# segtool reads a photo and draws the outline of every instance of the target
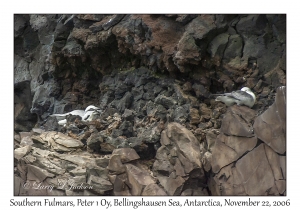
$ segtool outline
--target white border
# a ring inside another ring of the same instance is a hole
[[[299,173],[299,141],[298,137],[299,125],[299,101],[297,95],[299,80],[299,35],[298,31],[299,25],[299,20],[298,5],[293,3],[296,1],[277,2],[273,0],[229,1],[222,0],[206,1],[192,1],[188,0],[182,1],[164,1],[160,0],[142,1],[141,0],[129,1],[114,0],[108,1],[67,1],[57,0],[45,1],[19,0],[17,1],[1,1],[1,39],[2,45],[1,52],[1,89],[1,101],[0,108],[2,117],[0,122],[2,134],[1,143],[1,175],[2,181],[1,188],[1,200],[0,205],[7,208],[10,204],[9,199],[16,199],[21,200],[26,197],[14,197],[13,194],[13,129],[13,23],[13,14],[18,13],[51,13],[55,14],[62,13],[122,13],[126,14],[133,13],[161,13],[165,14],[172,13],[204,13],[208,14],[212,13],[216,14],[223,13],[229,14],[236,13],[287,13],[287,67],[288,71],[287,76],[287,170],[287,197],[250,197],[254,200],[282,201],[290,199],[291,203],[291,207],[300,207],[300,200],[298,195],[299,183],[298,179]],[[202,200],[212,199],[224,202],[225,197],[203,197]],[[172,197],[145,197],[154,200],[167,200]],[[64,200],[75,200],[79,197],[58,197],[57,199]],[[103,197],[80,197],[89,200],[101,200]],[[233,200],[245,200],[249,197],[227,197]],[[27,197],[31,200],[42,200],[47,197]],[[184,201],[186,197],[173,197],[174,200]],[[130,197],[131,200],[139,200],[143,197]],[[241,207],[222,207],[226,209],[241,208]],[[99,207],[89,207],[89,209],[104,209]],[[113,200],[116,197],[105,197],[109,200]],[[131,207],[122,207],[122,209],[134,209]],[[65,209],[65,207],[54,207],[60,209]],[[21,207],[31,209],[36,207]],[[212,207],[209,209],[217,209],[217,207]],[[164,208],[154,207],[160,210]],[[251,206],[246,209],[252,209]]]

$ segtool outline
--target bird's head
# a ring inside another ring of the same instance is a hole
[[[90,111],[94,111],[99,109],[101,109],[93,105],[89,105],[85,110],[85,112]]]
[[[243,91],[248,92],[252,92],[250,88],[246,87],[244,87],[240,90]]]

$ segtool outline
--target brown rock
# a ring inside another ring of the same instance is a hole
[[[203,167],[206,172],[210,172],[208,171],[212,168],[211,164],[212,160],[212,154],[210,152],[206,152],[205,151],[204,156],[202,160]]]
[[[187,158],[183,155],[177,150],[176,153],[177,151],[177,156],[180,161],[182,166],[183,166],[185,173],[188,174],[196,167],[198,167],[193,164],[193,163],[190,162],[188,158]]]
[[[223,167],[233,162],[239,158],[239,157],[236,151],[229,147],[225,144],[219,139],[216,140],[216,141],[212,155],[212,161],[211,163],[213,172],[216,173]]]
[[[175,169],[177,177],[178,176],[185,176],[186,175],[184,171],[184,169],[179,159],[177,157],[175,160],[174,170]]]
[[[193,194],[193,190],[191,189],[188,189],[184,190],[181,194],[181,196],[192,196]]]
[[[280,161],[279,156],[276,152],[266,145],[265,146],[265,152],[269,163],[273,173],[275,180],[281,180],[283,179],[283,175],[282,171],[283,171],[280,165]]]
[[[26,189],[24,187],[24,181],[19,177],[15,175],[14,176],[14,196],[22,195],[26,195]]]
[[[199,111],[201,115],[205,115],[210,116],[212,111],[212,110],[208,108],[206,104],[202,103],[200,104],[199,105]]]
[[[280,166],[282,170],[282,173],[285,180],[286,178],[286,156],[281,156],[279,157],[280,161]]]
[[[113,189],[113,186],[111,182],[107,180],[100,177],[99,177],[92,175],[91,175],[88,180],[87,183],[88,184],[93,187],[93,191],[94,191],[100,194],[104,194],[104,192],[109,191]]]
[[[119,155],[114,154],[109,161],[108,167],[107,168],[111,173],[116,174],[120,174],[124,173],[126,169],[125,170],[125,166],[122,164],[121,160],[121,156]]]
[[[256,146],[257,142],[257,138],[255,137],[247,138],[249,137],[230,136],[224,135],[222,132],[217,138],[212,155],[211,163],[213,172],[216,173],[223,167],[235,161],[248,151],[250,151]]]
[[[279,193],[282,194],[286,191],[286,180],[276,180],[275,183]]]
[[[162,145],[167,146],[171,144],[171,142],[169,138],[167,137],[166,130],[163,130],[161,133],[161,140],[160,141]]]
[[[193,189],[193,194],[191,195],[196,196],[209,196],[209,194],[206,188],[196,188],[198,189]]]
[[[256,146],[257,142],[257,138],[255,137],[248,138],[246,137],[231,136],[227,136],[221,133],[218,137],[221,141],[229,147],[233,149],[238,155],[238,156],[242,156],[245,152],[250,151]]]
[[[150,184],[155,183],[149,174],[145,171],[131,164],[125,164],[126,168],[126,172],[128,176],[128,180],[131,194],[136,196],[137,195],[141,195],[142,191],[146,186]]]
[[[270,166],[265,152],[265,148],[264,144],[262,144],[256,148],[237,161],[236,166],[237,170],[240,175],[245,191],[247,195],[268,195],[268,190],[274,186],[274,177],[273,172]]]
[[[162,188],[157,185],[158,184],[152,183],[154,184],[150,184],[145,187],[141,195],[144,196],[163,196],[167,195],[167,194]]]
[[[139,156],[134,149],[130,148],[118,148],[120,149],[116,149],[111,153],[114,155],[119,155],[120,157],[121,162],[124,163],[125,163],[136,160],[140,158]]]
[[[247,195],[245,192],[242,182],[240,174],[237,172],[237,168],[232,164],[229,164],[221,169],[220,172],[215,175],[212,179],[214,183],[210,188],[212,192],[212,195],[240,195]]]
[[[119,196],[126,196],[131,195],[130,190],[126,183],[128,182],[127,174],[125,172],[124,174],[120,174],[116,176],[114,183],[114,195]]]
[[[206,134],[207,150],[210,150],[208,151],[212,152],[215,144],[216,138],[217,140],[217,135],[213,130],[209,130]]]
[[[153,165],[153,170],[155,174],[156,172],[164,175],[169,176],[174,170],[174,168],[170,162],[171,161],[165,160],[156,160]]]
[[[162,146],[157,150],[156,155],[156,159],[160,160],[164,160],[168,159],[168,155],[170,152],[168,148],[164,146]]]
[[[160,183],[164,188],[166,190],[167,194],[173,196],[180,195],[183,187],[183,185],[185,181],[182,177],[178,176],[175,179],[173,178],[163,176],[159,176],[158,179]]]
[[[253,126],[256,135],[276,152],[282,154],[286,153],[286,99],[285,86],[277,88],[277,91],[275,101],[270,108],[266,110],[263,114],[256,118]]]
[[[194,108],[191,108],[190,111],[189,116],[190,120],[190,124],[199,124],[200,122],[200,116],[198,110]]]
[[[169,123],[167,127],[167,136],[176,146],[178,150],[178,152],[183,154],[188,160],[188,162],[192,163],[195,167],[201,167],[200,156],[199,143],[197,139],[192,133],[192,132],[187,129],[181,125],[177,123]]]
[[[254,136],[253,131],[252,123],[251,122],[254,118],[256,114],[257,113],[253,110],[245,106],[240,106],[234,105],[230,107],[229,107],[223,119],[220,131],[227,135],[250,137]]]

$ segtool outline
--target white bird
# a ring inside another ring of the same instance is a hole
[[[241,105],[245,105],[251,108],[252,108],[255,102],[256,102],[256,98],[255,94],[251,91],[251,89],[247,87],[244,87],[240,90],[234,91],[230,93],[218,94],[212,94],[219,96],[214,100],[219,101],[221,101],[227,105],[228,106],[230,106],[234,104]]]
[[[83,116],[82,117],[82,121],[92,121],[94,116],[101,111],[100,108],[97,107],[93,105],[89,105],[85,110],[85,112]]]
[[[89,121],[93,120],[93,117],[98,113],[100,113],[101,109],[93,105],[89,105],[85,110],[74,110],[70,112],[63,114],[53,114],[49,116],[52,117],[56,117],[57,120],[59,125],[65,125],[67,121],[66,118],[69,115],[76,115],[80,116],[82,121]]]

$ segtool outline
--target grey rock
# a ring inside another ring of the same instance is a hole
[[[86,169],[79,167],[76,168],[70,171],[70,174],[73,176],[81,176],[86,175]]]
[[[220,66],[227,43],[228,43],[229,35],[228,33],[224,33],[217,35],[210,43],[208,48],[208,52],[211,56],[216,66]]]
[[[88,138],[86,142],[87,146],[88,149],[93,152],[100,152],[101,148],[100,144],[102,144],[100,143],[104,141],[103,140],[101,134],[97,133],[92,133],[89,138]]]
[[[142,139],[143,142],[148,143],[155,143],[159,141],[160,139],[160,134],[161,130],[158,127],[158,123],[153,123],[151,124],[145,128],[146,127],[142,127],[137,129],[137,137]]]
[[[207,98],[210,94],[209,93],[203,85],[195,83],[192,87],[197,97],[203,97]]]
[[[238,33],[241,34],[246,37],[252,35],[261,35],[265,33],[266,31],[267,22],[266,19],[266,15],[249,15],[245,17],[242,17],[238,23],[237,22],[236,28]]]
[[[107,30],[111,27],[115,25],[120,21],[122,20],[122,18],[126,15],[122,15],[120,14],[118,15],[114,15],[110,18],[108,22],[104,23],[102,26],[104,30]]]
[[[162,96],[164,95],[160,95],[155,98],[155,103],[157,104],[161,104],[163,106],[167,109],[169,109],[173,107],[177,104],[176,100],[170,97]]]
[[[128,121],[133,121],[134,120],[135,112],[133,110],[125,109],[123,114],[122,117],[124,119]]]
[[[117,103],[116,107],[120,113],[123,113],[125,109],[131,108],[130,107],[133,101],[133,96],[130,92],[126,92],[123,98],[121,99],[120,100],[118,104]]]
[[[128,137],[132,137],[133,135],[133,124],[129,121],[123,121],[119,127],[119,129],[122,133],[121,135]]]
[[[236,35],[231,35],[229,38],[228,43],[224,52],[224,55],[223,59],[227,61],[231,60],[229,59],[234,59],[236,57],[241,57],[242,55],[243,44],[243,40],[238,34]]]
[[[176,107],[173,113],[174,122],[181,123],[179,124],[183,124],[188,120],[189,112],[189,105],[185,104],[186,105]]]
[[[30,82],[28,81],[23,81],[25,82],[20,82],[15,84],[14,87],[14,117],[14,130],[19,131],[30,131],[34,126],[37,120],[37,116],[34,114],[30,114],[30,109],[32,105],[32,97],[30,87]]]

